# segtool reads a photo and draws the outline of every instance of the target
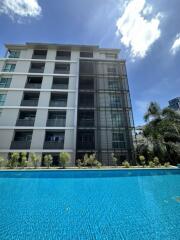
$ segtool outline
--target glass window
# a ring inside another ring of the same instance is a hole
[[[9,87],[11,82],[11,78],[6,78],[2,77],[1,79],[0,77],[0,88],[8,88]]]
[[[12,64],[6,63],[3,70],[5,72],[14,72],[16,64]]]
[[[19,58],[20,54],[20,51],[18,50],[9,50],[9,53],[8,58]]]
[[[0,106],[3,106],[6,98],[6,94],[0,93]]]
[[[113,112],[111,113],[112,123],[113,127],[118,127],[123,126],[123,114],[122,113],[117,111],[118,112]]]
[[[117,95],[113,94],[110,94],[110,106],[113,108],[118,108],[122,106],[121,101],[121,96],[116,94]]]
[[[87,58],[93,58],[93,52],[89,51],[83,51],[81,52],[80,53],[80,57]]]
[[[107,70],[108,74],[112,74],[112,75],[116,74],[116,67],[108,67]]]
[[[113,148],[116,148],[125,149],[126,146],[125,141],[124,133],[122,132],[113,132],[112,135],[112,144]]]

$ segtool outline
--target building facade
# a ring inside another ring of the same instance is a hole
[[[104,165],[112,165],[112,152],[117,156],[119,164],[126,159],[133,163],[134,159],[132,133],[134,129],[131,104],[126,70],[125,61],[118,58],[119,49],[102,49],[97,46],[32,43],[27,43],[23,45],[6,44],[7,51],[5,57],[0,59],[0,155],[7,158],[9,153],[18,152],[36,153],[43,157],[44,154],[50,153],[53,157],[53,164],[56,165],[59,152],[64,151],[71,153],[71,160],[70,165],[74,165],[77,159],[82,158],[85,153],[96,153],[97,158]]]
[[[170,108],[176,111],[180,111],[180,97],[176,97],[176,98],[170,100],[169,103],[169,108]]]

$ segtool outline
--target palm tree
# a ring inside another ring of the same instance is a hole
[[[147,123],[143,131],[144,136],[149,140],[153,147],[153,151],[154,155],[158,157],[161,161],[164,161],[166,157],[170,162],[175,164],[178,162],[179,154],[179,149],[178,144],[180,144],[180,114],[179,114],[171,109],[167,108],[165,108],[161,110],[160,106],[155,102],[151,102],[144,116],[144,119]]]

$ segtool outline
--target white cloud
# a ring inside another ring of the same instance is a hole
[[[170,50],[170,52],[174,55],[178,52],[176,51],[180,51],[180,33],[178,34],[177,34],[174,42]]]
[[[122,14],[117,21],[116,25],[117,27],[117,32],[120,37],[120,41],[127,47],[130,49],[131,55],[134,59],[136,57],[140,57],[142,58],[146,56],[147,52],[155,41],[160,37],[161,33],[159,26],[160,24],[160,17],[162,16],[159,12],[155,17],[149,16],[151,15],[153,10],[152,6],[146,3],[146,0],[131,0],[126,5],[124,10]]]
[[[3,13],[7,15],[13,19],[17,16],[18,17],[36,17],[40,15],[41,13],[41,9],[40,5],[39,5],[37,0],[0,0],[0,14]]]

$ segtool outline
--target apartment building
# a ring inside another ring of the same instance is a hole
[[[123,160],[134,161],[132,133],[134,129],[132,113],[125,61],[119,58],[119,49],[104,49],[97,46],[56,44],[36,43],[27,43],[25,44],[7,44],[5,57],[0,59],[0,156],[8,157],[9,153],[26,151],[28,154],[33,152],[43,157],[45,154],[50,153],[53,157],[53,164],[56,166],[59,152],[64,151],[71,153],[71,160],[70,165],[74,165],[77,159],[83,157],[85,153],[96,153],[97,158],[104,165],[112,165],[112,152],[116,155],[120,164]]]
[[[169,108],[170,108],[176,111],[180,111],[180,97],[176,97],[176,98],[170,100],[169,103]]]

